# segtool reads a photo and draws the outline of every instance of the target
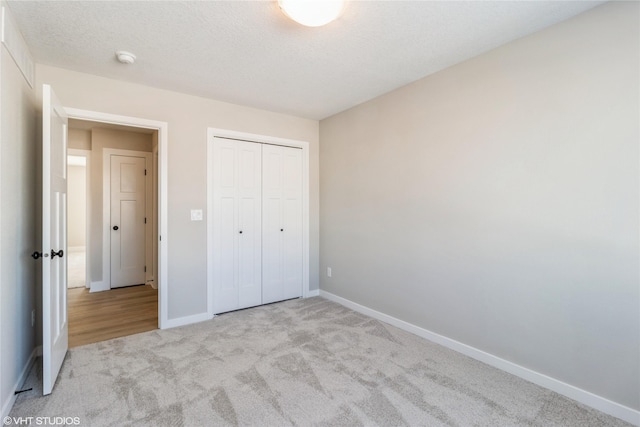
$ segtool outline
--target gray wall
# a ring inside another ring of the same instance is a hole
[[[551,28],[501,47],[320,122],[320,225],[321,289],[411,323],[635,409],[640,409],[639,191],[639,3],[608,3]],[[326,278],[326,267],[332,267],[332,278]]]
[[[131,116],[168,122],[168,239],[169,245],[168,284],[169,318],[173,319],[206,313],[207,298],[206,221],[190,222],[190,209],[203,209],[206,218],[207,195],[206,191],[207,127],[212,127],[306,141],[310,142],[310,237],[311,243],[310,266],[310,285],[313,290],[318,288],[319,245],[318,240],[318,121],[310,120],[226,103],[85,74],[39,64],[36,68],[37,89],[44,83],[51,84],[64,106],[120,115]]]
[[[34,92],[28,85],[3,44],[0,53],[0,232],[0,405],[4,409],[13,397],[13,392],[20,375],[26,367],[35,345],[35,328],[31,326],[31,311],[36,308],[36,263],[29,256],[38,246],[35,232],[37,221],[35,213],[37,209],[36,193],[38,170],[36,148],[37,113]]]
[[[76,129],[72,127],[68,127],[68,140],[67,142],[68,148],[84,150],[91,151],[91,131],[89,130]],[[68,126],[72,126],[71,122]]]

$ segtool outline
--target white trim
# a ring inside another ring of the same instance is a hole
[[[107,148],[103,148],[103,171],[102,175],[103,187],[103,206],[102,221],[103,225],[102,252],[102,281],[111,288],[111,242],[110,237],[111,223],[110,219],[111,213],[111,156],[116,155],[130,157],[141,157],[145,159],[145,169],[151,170],[151,174],[145,175],[145,218],[152,218],[152,207],[150,202],[152,186],[152,182],[151,175],[153,173],[152,166],[152,152],[147,152],[121,149]],[[149,261],[152,254],[149,253],[148,240],[151,236],[149,230],[152,225],[152,221],[147,221],[145,228],[145,237],[144,241],[145,253],[145,265],[150,265]],[[146,271],[144,282],[145,284],[150,277],[150,272]]]
[[[302,160],[303,164],[302,177],[302,218],[303,271],[302,298],[310,297],[309,284],[309,277],[310,273],[309,262],[310,245],[309,218],[309,143],[305,141],[294,140],[276,137],[212,128],[207,128],[207,135],[207,292],[208,296],[207,303],[209,317],[213,318],[213,291],[214,287],[213,272],[213,187],[211,183],[213,179],[213,138],[218,137],[235,139],[252,142],[280,145],[302,149]]]
[[[481,350],[383,313],[328,292],[320,290],[320,296],[345,306],[351,309],[441,345],[538,385],[553,391],[605,413],[636,425],[640,425],[640,411],[625,406],[543,374],[521,366]]]
[[[33,58],[25,41],[9,9],[2,3],[1,8],[0,36],[2,43],[6,46],[7,50],[31,88],[34,87],[34,80],[35,70]]]
[[[2,406],[2,419],[8,416],[16,400],[17,396],[15,393],[25,382],[30,371],[35,362],[38,355],[38,348],[41,356],[42,346],[38,346],[32,350],[32,352],[27,362],[23,368],[16,382],[11,390],[9,390],[9,395],[5,401]]]
[[[99,292],[111,290],[109,285],[108,282],[98,281],[95,282],[91,282],[90,285],[90,291],[91,293],[95,292]]]
[[[67,149],[67,156],[71,155],[76,156],[81,156],[86,158],[85,171],[85,181],[86,189],[85,204],[86,202],[85,211],[85,245],[84,249],[85,253],[85,288],[91,288],[91,270],[90,266],[91,254],[90,248],[91,248],[90,238],[91,234],[91,156],[91,150],[81,149]],[[71,251],[73,247],[69,247],[68,250]]]
[[[178,318],[170,319],[167,321],[165,326],[163,329],[179,327],[182,326],[209,320],[212,318],[208,313],[201,313],[199,314],[186,316]]]
[[[309,290],[307,297],[315,297],[320,296],[320,290],[318,289],[314,290]]]
[[[3,339],[0,335],[0,412],[3,419],[7,414],[5,411],[5,406],[2,401],[3,399],[2,392],[3,376],[2,369],[3,363],[2,365],[3,343],[2,345]],[[4,194],[2,191],[2,162],[1,149],[0,152],[0,200],[4,198]],[[6,300],[2,295],[3,286],[0,283],[0,320],[2,317],[2,302]],[[2,277],[2,259],[5,254],[0,247],[0,277]],[[4,145],[5,143],[2,136],[2,120],[0,120],[0,144]],[[4,18],[0,16],[0,32],[4,32]],[[1,106],[0,105],[0,118],[5,117]],[[0,71],[2,68],[2,56],[0,51]],[[2,242],[2,228],[0,225],[0,242]],[[0,224],[2,224],[2,212],[0,209]],[[7,413],[12,406],[12,404],[8,406]],[[2,14],[4,14],[4,5],[2,8]],[[37,278],[37,269],[35,274]],[[31,307],[32,311],[33,307]]]
[[[158,277],[154,279],[158,287],[158,325],[160,329],[168,328],[168,253],[169,249],[168,228],[168,123],[160,121],[111,114],[72,108],[65,108],[69,118],[149,129],[158,130],[158,146],[159,166],[156,172],[158,176],[158,195],[159,199],[158,212],[159,220],[158,265]]]

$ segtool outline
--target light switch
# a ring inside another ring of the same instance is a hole
[[[191,221],[202,221],[203,219],[203,211],[200,209],[192,209],[191,212]]]

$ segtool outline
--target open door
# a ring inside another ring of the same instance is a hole
[[[68,348],[67,289],[67,268],[65,255],[67,250],[66,210],[67,206],[66,194],[67,190],[66,168],[67,158],[66,152],[67,142],[67,114],[49,85],[43,85],[43,146],[42,169],[43,182],[42,191],[43,195],[42,214],[42,252],[43,344],[43,395],[51,393]]]

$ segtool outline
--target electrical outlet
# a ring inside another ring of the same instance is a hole
[[[33,308],[31,315],[31,326],[34,327],[35,325],[36,314],[36,310],[34,309]]]
[[[192,209],[191,212],[191,221],[202,221],[203,219],[203,211],[200,209]]]
[[[327,267],[327,277],[331,278],[332,276],[332,269],[331,267]]]

